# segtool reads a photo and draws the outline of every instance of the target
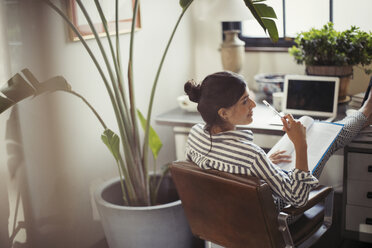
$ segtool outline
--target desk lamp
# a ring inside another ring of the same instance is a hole
[[[224,30],[225,38],[220,47],[221,57],[222,61],[223,69],[231,71],[238,73],[241,69],[244,61],[245,51],[244,52],[245,42],[239,39],[238,34],[241,32],[238,30],[231,29],[229,30]],[[255,18],[253,16],[245,4],[243,0],[215,0],[212,7],[210,11],[210,17],[214,18],[221,22],[234,22],[246,20]]]

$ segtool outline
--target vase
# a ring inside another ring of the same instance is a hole
[[[188,248],[195,247],[195,243],[202,241],[194,239],[189,226],[183,208],[177,194],[176,189],[170,176],[165,178],[159,190],[159,197],[161,202],[170,202],[152,206],[136,207],[122,206],[122,197],[119,177],[106,182],[96,190],[94,196],[100,216],[107,242],[110,248],[128,248],[149,247],[156,248],[173,247]]]
[[[244,61],[244,57],[245,53],[244,51],[245,43],[241,40],[239,39],[238,34],[241,32],[238,30],[226,30],[225,32],[224,30],[225,38],[225,39],[220,48],[223,69],[237,73],[241,70]]]
[[[350,83],[351,78],[353,74],[353,70],[352,66],[306,66],[306,73],[309,75],[330,76],[339,77],[340,79],[339,90],[338,102],[341,103],[346,102],[350,100],[350,97],[347,95],[348,87]]]

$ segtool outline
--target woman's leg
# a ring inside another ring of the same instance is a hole
[[[367,126],[372,124],[372,91],[370,91],[369,96],[365,103],[363,105],[358,111],[351,115],[346,117],[342,120],[337,123],[345,124],[343,128],[333,144],[325,155],[313,174],[317,178],[319,178],[326,163],[330,157],[334,152],[350,143],[363,127]]]

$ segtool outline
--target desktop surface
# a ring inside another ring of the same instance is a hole
[[[250,125],[239,126],[238,128],[246,129],[250,129],[255,133],[262,133],[279,135],[283,135],[282,127],[280,119],[271,109],[263,104],[262,101],[265,97],[258,95],[256,98],[256,106],[253,110],[253,121]],[[199,113],[200,112],[189,112],[178,107],[166,112],[159,115],[155,118],[157,124],[173,126],[190,127],[198,123],[202,123],[204,122]],[[343,103],[338,105],[338,112],[337,116],[334,121],[342,120],[345,116],[345,113],[348,108],[347,104]],[[268,103],[272,103],[269,99]]]

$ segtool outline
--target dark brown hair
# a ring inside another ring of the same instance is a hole
[[[191,101],[198,103],[197,108],[207,125],[207,129],[214,125],[218,125],[224,123],[217,111],[221,108],[227,108],[233,106],[240,98],[244,93],[246,88],[246,84],[242,76],[232,72],[226,71],[222,72],[219,72],[209,75],[198,85],[192,80],[185,83],[184,88],[185,91]]]

